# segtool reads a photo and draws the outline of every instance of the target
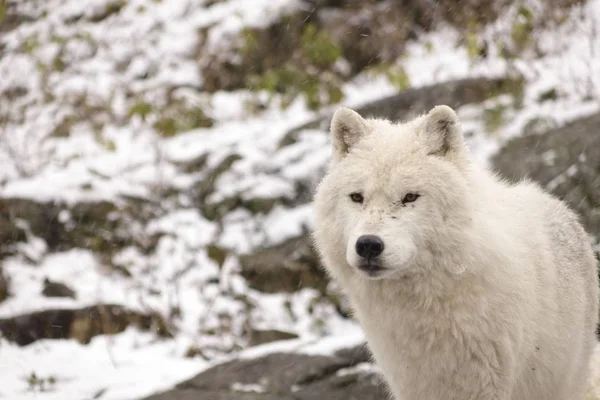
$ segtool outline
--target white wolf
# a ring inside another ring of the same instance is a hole
[[[331,126],[333,153],[330,167],[315,195],[315,244],[329,273],[340,282],[365,333],[370,348],[395,398],[405,400],[580,400],[585,396],[598,316],[598,291],[597,264],[586,233],[569,207],[531,182],[510,185],[471,163],[456,113],[448,106],[437,106],[427,114],[400,125],[377,119],[364,119],[350,108],[336,111]]]

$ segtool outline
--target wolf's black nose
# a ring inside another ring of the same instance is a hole
[[[364,235],[359,237],[356,243],[356,251],[358,255],[364,258],[369,259],[373,259],[379,256],[383,252],[384,248],[384,244],[382,240],[378,237],[373,235]]]

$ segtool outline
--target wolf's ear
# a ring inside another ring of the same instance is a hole
[[[348,108],[341,108],[334,113],[331,123],[331,130],[333,150],[334,157],[339,160],[345,157],[353,146],[357,143],[370,132],[369,126],[363,118],[356,112]]]
[[[445,105],[440,105],[433,108],[424,118],[424,126],[420,136],[427,150],[427,154],[443,157],[460,158],[466,149],[463,136],[456,113],[453,109]]]

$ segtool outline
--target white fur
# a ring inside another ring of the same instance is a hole
[[[470,163],[457,116],[451,108],[439,105],[426,115],[399,125],[384,120],[364,119],[350,109],[337,110],[332,122],[333,161],[315,196],[315,243],[328,272],[343,285],[373,354],[396,400],[584,400],[598,317],[598,283],[596,261],[583,228],[566,205],[529,181],[512,186]],[[370,274],[357,269],[365,261],[355,253],[356,238],[366,234],[379,236],[386,246],[378,261],[385,270]],[[401,204],[407,192],[421,195],[415,202]],[[350,200],[350,193],[363,194],[363,204]]]

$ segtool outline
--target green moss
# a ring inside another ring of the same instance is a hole
[[[468,55],[470,59],[476,59],[479,54],[478,36],[476,32],[474,31],[468,31],[465,35],[465,42],[467,50]]]
[[[68,38],[63,36],[57,35],[56,36],[55,34],[51,36],[51,42],[59,44],[61,47],[68,43]]]
[[[55,128],[52,132],[50,136],[56,137],[65,138],[70,136],[71,130],[75,122],[75,118],[72,116],[65,116],[61,121]]]
[[[262,75],[249,76],[249,86],[257,90],[264,90],[270,93],[272,99],[275,94],[281,94],[281,104],[282,108],[286,108],[299,96],[303,96],[309,109],[313,110],[317,110],[325,104],[332,104],[337,103],[342,100],[344,95],[339,81],[333,74],[321,73],[312,74],[294,65],[289,64],[279,68],[270,70]]]
[[[134,116],[139,115],[143,121],[146,121],[146,117],[153,111],[152,105],[146,102],[141,101],[130,106],[128,113],[129,117],[133,117]]]
[[[513,102],[512,106],[516,109],[521,109],[524,103],[525,81],[522,77],[515,77],[501,80],[498,85],[491,87],[487,97],[488,98],[496,97],[503,94],[509,94],[512,98]]]
[[[329,103],[334,104],[342,101],[344,97],[344,93],[340,86],[336,84],[330,84],[326,86],[328,102]]]
[[[303,98],[308,108],[315,111],[324,105],[337,103],[343,99],[343,92],[341,88],[342,76],[331,67],[343,56],[343,48],[315,24],[305,22],[306,17],[295,14],[283,17],[281,21],[266,30],[246,29],[241,33],[242,43],[239,50],[243,65],[252,66],[244,73],[243,86],[255,91],[265,91],[270,94],[269,103],[275,98],[279,100],[282,108],[286,108],[299,97]],[[274,43],[273,38],[281,36],[281,42]]]
[[[48,70],[48,66],[45,63],[38,61],[36,65],[38,72],[40,72],[42,74],[46,74]]]
[[[400,90],[402,91],[410,89],[410,79],[403,66],[396,64],[381,64],[370,67],[368,71],[375,75],[384,75],[388,80],[391,83]]]
[[[425,44],[425,48],[426,54],[431,54],[433,52],[434,48],[433,44],[429,39]]]
[[[254,198],[256,199],[251,199],[243,202],[243,206],[253,214],[265,214],[269,212],[274,206],[277,202],[277,199],[269,198]]]
[[[0,0],[0,25],[6,17],[7,13],[7,1],[5,0]]]
[[[250,28],[245,27],[242,31],[243,42],[239,50],[242,55],[247,56],[255,53],[258,49],[259,44],[259,40],[258,33],[254,30]]]
[[[154,124],[153,127],[161,136],[166,137],[171,137],[177,135],[178,129],[177,122],[173,118],[167,117],[158,119]]]
[[[209,245],[207,248],[207,254],[209,258],[216,262],[219,266],[220,267],[222,267],[226,258],[228,254],[227,250],[223,248],[216,245]]]
[[[111,16],[120,12],[123,7],[127,4],[127,0],[115,0],[106,4],[105,9],[101,12],[89,19],[93,22],[98,22],[102,21]]]
[[[538,103],[542,103],[546,101],[553,101],[557,100],[558,96],[558,91],[554,88],[552,88],[540,94],[537,99]]]
[[[299,82],[307,77],[305,72],[294,66],[285,66],[281,68],[270,70],[263,74],[258,76],[254,76],[250,77],[251,83],[250,87],[254,87],[259,90],[265,90],[271,93],[285,93],[297,86]]]
[[[487,132],[493,133],[503,126],[505,121],[505,113],[507,109],[506,105],[498,104],[498,105],[484,109],[483,114],[484,125]]]
[[[329,36],[324,32],[319,30],[314,24],[307,24],[304,29],[301,39],[301,49],[304,55],[315,65],[321,67],[329,67],[342,56],[343,52],[341,47],[338,44],[333,42]]]
[[[56,56],[52,62],[52,66],[51,67],[53,71],[63,72],[66,67],[65,60],[64,62],[62,51],[60,51]]]
[[[116,150],[116,144],[112,140],[104,138],[100,131],[101,130],[98,130],[94,132],[94,137],[97,143],[101,146],[106,150],[112,152]]]
[[[410,80],[408,75],[402,66],[395,65],[386,72],[386,75],[389,81],[396,87],[402,91],[406,90],[410,88]]]
[[[180,111],[179,118],[180,123],[179,127],[181,131],[185,131],[198,128],[208,128],[214,125],[214,121],[207,116],[200,108],[185,109],[185,108]]]
[[[123,1],[115,1],[111,2],[106,5],[106,11],[108,15],[111,15],[120,12],[121,9],[126,5],[126,1],[121,0]]]
[[[34,52],[40,45],[40,43],[37,37],[35,36],[31,36],[24,40],[24,41],[22,45],[22,48],[25,53],[30,54]]]
[[[182,104],[177,102],[167,107],[161,114],[161,116],[153,125],[154,129],[163,137],[172,137],[179,133],[199,128],[210,128],[214,123],[212,119],[206,116],[202,110],[198,108],[188,109]],[[143,106],[140,110],[138,107],[137,111],[147,111]]]
[[[533,20],[533,16],[531,12],[525,5],[521,5],[518,12],[517,16],[513,24],[511,32],[511,38],[514,44],[518,50],[523,50],[531,41],[532,34],[534,27]]]
[[[29,391],[37,391],[42,392],[54,390],[54,387],[56,383],[56,378],[52,375],[45,378],[41,378],[34,372],[33,372],[25,378],[27,382]]]

